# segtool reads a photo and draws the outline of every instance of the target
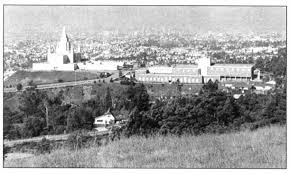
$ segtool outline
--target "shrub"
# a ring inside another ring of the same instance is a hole
[[[39,154],[43,154],[52,152],[51,151],[51,144],[50,140],[49,140],[44,137],[45,138],[42,138],[41,142],[37,143],[36,149],[36,153]]]
[[[17,126],[13,125],[15,126],[12,126],[11,130],[10,128],[8,139],[11,139],[9,140],[14,139],[18,139],[22,137],[23,137],[23,129],[21,127]]]
[[[109,135],[109,138],[111,141],[120,140],[121,138],[125,133],[125,126],[119,126],[121,127],[117,126],[113,126]]]
[[[67,140],[66,144],[69,148],[71,150],[77,150],[82,148],[86,146],[88,141],[92,138],[91,137],[86,131],[82,130],[77,130],[79,131],[76,131],[70,134]]]
[[[45,125],[45,119],[39,117],[31,116],[33,117],[28,117],[24,122],[24,130],[23,134],[27,137],[30,137],[39,136],[44,129]]]
[[[63,79],[58,79],[58,82],[61,83],[63,82]]]
[[[3,161],[6,159],[7,155],[9,152],[11,148],[7,146],[6,147],[4,143],[3,146]]]
[[[33,81],[34,80],[30,80],[28,83],[28,86],[34,86],[35,85]]]
[[[21,83],[18,83],[16,87],[16,88],[18,91],[22,90],[23,87]]]
[[[66,129],[67,128],[63,125],[58,125],[60,126],[57,126],[55,130],[55,134],[63,134]]]

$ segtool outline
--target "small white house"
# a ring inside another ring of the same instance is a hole
[[[111,111],[109,109],[106,113],[100,116],[97,116],[95,119],[94,123],[95,127],[107,127],[105,126],[113,124],[115,123],[115,119],[113,115],[109,112]]]

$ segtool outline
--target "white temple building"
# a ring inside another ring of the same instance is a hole
[[[47,62],[41,63],[33,63],[32,71],[49,71],[53,70],[66,71],[73,71],[77,69],[77,65],[74,59],[74,55],[73,46],[70,41],[66,33],[65,28],[64,26],[63,29],[62,34],[60,40],[57,44],[55,51],[55,53],[51,53],[50,47],[49,46],[47,57]]]

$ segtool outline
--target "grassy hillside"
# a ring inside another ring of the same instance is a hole
[[[173,136],[164,137],[160,136],[146,138],[134,137],[128,139],[124,138],[119,141],[111,142],[108,145],[100,147],[93,147],[72,152],[65,149],[58,150],[50,154],[24,158],[22,159],[14,159],[6,160],[4,166],[7,167],[104,167],[137,168],[286,168],[286,127],[272,126],[274,127],[266,127],[253,132],[247,131],[236,133],[218,135],[186,136],[179,137]]]
[[[36,71],[32,72],[24,71],[18,71],[10,77],[4,82],[4,86],[8,86],[9,87],[10,85],[15,86],[19,83],[25,84],[29,82],[31,79],[36,84],[56,83],[60,80],[64,81],[65,82],[77,80],[94,79],[95,79],[99,76],[97,73],[85,72],[80,72],[70,71],[72,72],[66,71]]]

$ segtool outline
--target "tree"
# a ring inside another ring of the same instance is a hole
[[[205,92],[216,92],[218,89],[218,81],[217,80],[213,83],[211,79],[207,82],[207,83],[203,85],[202,90]]]
[[[81,118],[80,118],[78,110],[75,108],[73,109],[68,113],[67,120],[66,130],[70,132],[77,130],[81,128]]]
[[[239,116],[239,112],[234,100],[232,97],[227,97],[227,98],[223,106],[222,110],[218,113],[219,121],[221,121],[222,124],[227,127],[228,126],[232,123],[234,123],[236,118],[240,117]]]
[[[21,83],[18,83],[16,87],[17,91],[21,91],[23,87]]]
[[[42,103],[44,98],[45,98],[45,94],[35,89],[28,89],[21,94],[19,100],[20,104],[19,109],[26,117],[27,119],[29,116],[33,116],[35,114],[42,115],[38,113],[42,113],[43,115],[41,116],[45,117],[45,112],[42,111],[41,108]]]
[[[135,103],[139,111],[145,111],[149,109],[149,96],[147,92],[147,90],[144,84],[140,84],[139,86],[135,87],[135,94],[133,98],[133,103]]]
[[[181,95],[182,87],[184,85],[181,84],[179,79],[178,78],[176,82],[178,94]]]
[[[32,81],[34,80],[30,80],[28,83],[28,86],[35,86],[34,82]]]
[[[158,126],[158,123],[151,117],[149,112],[143,111],[140,112],[136,106],[131,113],[129,117],[129,121],[128,121],[125,133],[127,136],[136,135],[142,135],[147,136],[155,131],[155,130]]]
[[[12,127],[12,123],[11,119],[12,113],[8,107],[4,107],[3,112],[3,134],[4,138],[6,138],[10,139],[9,134],[10,136],[10,132],[13,126]]]
[[[110,88],[108,87],[107,86],[105,100],[105,104],[106,110],[111,109],[112,105],[112,99],[110,91]]]
[[[75,108],[71,110],[68,114],[67,119],[67,125],[66,130],[70,132],[81,129],[85,129],[89,130],[92,129],[94,120],[93,112],[92,108],[86,107],[83,104],[81,107]]]
[[[35,115],[36,116],[32,116],[25,119],[24,124],[25,125],[24,128],[24,135],[27,137],[33,137],[41,135],[42,131],[43,132],[46,125],[46,123],[45,119],[39,116]]]

